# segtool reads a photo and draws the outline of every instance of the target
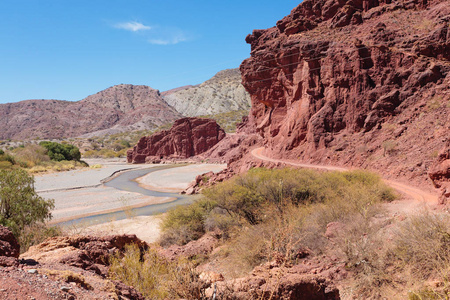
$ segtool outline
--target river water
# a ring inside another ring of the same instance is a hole
[[[59,226],[68,227],[83,223],[91,225],[94,225],[108,222],[112,220],[120,220],[128,218],[131,216],[146,216],[160,214],[177,205],[184,205],[192,203],[199,196],[191,196],[174,193],[153,191],[141,187],[135,180],[136,179],[150,173],[176,167],[176,165],[163,165],[165,166],[152,167],[152,168],[127,171],[121,174],[104,184],[106,186],[125,191],[139,193],[143,195],[157,197],[166,197],[175,198],[175,200],[166,203],[156,204],[119,211],[104,213],[100,213],[95,215],[73,219],[69,221],[58,223]]]

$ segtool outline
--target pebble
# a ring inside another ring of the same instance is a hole
[[[27,272],[31,274],[35,274],[39,272],[35,269],[29,269]]]
[[[69,286],[61,286],[60,289],[65,292],[67,292],[72,288]]]

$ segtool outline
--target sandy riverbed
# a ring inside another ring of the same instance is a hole
[[[55,200],[55,206],[52,223],[59,222],[70,219],[128,208],[167,202],[174,199],[169,197],[155,197],[143,195],[139,193],[118,190],[114,188],[103,186],[102,181],[110,176],[115,172],[126,169],[145,168],[150,168],[157,165],[129,165],[124,162],[97,160],[94,164],[101,164],[103,168],[79,170],[55,173],[36,176],[36,189],[43,198],[51,198]],[[154,242],[159,235],[159,226],[160,218],[155,216],[130,216],[123,220],[113,220],[96,226],[88,223],[80,223],[68,229],[69,233],[96,234],[131,233],[148,242]],[[144,188],[167,192],[178,192],[184,189],[197,175],[211,171],[217,172],[223,169],[226,165],[203,164],[199,165],[190,165],[157,171],[142,177],[138,180]],[[91,166],[95,162],[89,162]]]
[[[168,169],[156,172],[150,173],[142,177],[137,178],[137,182],[143,187],[152,190],[167,192],[180,192],[187,188],[190,183],[194,180],[197,175],[206,173],[210,171],[216,173],[226,168],[226,164],[219,164],[215,165],[209,164],[194,164],[172,169]]]

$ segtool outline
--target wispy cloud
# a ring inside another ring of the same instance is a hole
[[[164,26],[156,25],[148,26],[140,22],[132,21],[130,22],[126,22],[116,23],[111,25],[113,28],[125,30],[133,32],[139,32],[140,38],[144,38],[148,43],[155,45],[174,45],[191,40],[193,36],[185,31],[179,28],[171,26]]]
[[[148,42],[152,44],[159,45],[174,45],[188,40],[188,38],[184,36],[174,36],[174,37],[155,39],[149,39]]]
[[[152,29],[152,27],[151,26],[147,26],[141,23],[137,22],[125,22],[121,23],[118,23],[114,25],[115,28],[122,29],[135,32],[139,31],[143,31]]]

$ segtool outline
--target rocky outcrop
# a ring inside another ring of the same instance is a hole
[[[132,149],[128,150],[127,155],[127,159],[129,163],[157,162],[163,159],[182,159],[191,157],[203,153],[215,145],[225,137],[225,133],[215,121],[210,119],[194,118],[183,118],[176,121],[170,130],[166,130],[158,132],[150,136],[141,138],[136,146]]]
[[[128,286],[121,282],[108,279],[109,260],[111,256],[124,251],[125,245],[134,244],[143,252],[148,249],[148,245],[133,235],[118,235],[102,237],[89,236],[53,237],[40,244],[32,247],[19,257],[19,245],[10,230],[0,225],[0,276],[1,280],[0,299],[34,299],[38,300],[55,299],[127,299],[144,300],[143,296],[132,287]]]
[[[32,247],[25,253],[22,256],[28,259],[32,259],[38,261],[42,264],[50,264],[57,263],[75,267],[90,271],[103,276],[107,276],[107,268],[109,265],[109,257],[117,251],[124,251],[125,245],[132,244],[137,245],[140,249],[145,250],[148,248],[147,244],[139,239],[134,235],[115,235],[113,236],[98,237],[94,236],[64,236],[51,238],[40,244]]]
[[[429,172],[429,176],[433,183],[435,187],[440,189],[441,193],[440,198],[440,204],[446,204],[450,198],[450,142],[448,142],[446,146],[441,151],[438,155],[437,161],[431,168]]]
[[[440,149],[447,139],[450,128],[449,56],[450,38],[450,2],[446,0],[434,1],[359,1],[305,0],[286,17],[267,30],[256,30],[245,39],[251,46],[251,56],[241,64],[242,83],[251,96],[252,106],[247,126],[257,131],[262,138],[268,156],[299,159],[327,164],[337,164],[376,169],[388,175],[414,178],[422,182],[428,179],[427,170],[432,165],[431,153]]]
[[[197,86],[190,86],[180,90],[180,88],[161,93],[165,101],[179,112],[188,117],[192,117],[206,115],[212,115],[231,111],[246,110],[250,109],[250,96],[245,90],[241,83],[241,75],[238,69],[229,69],[218,72],[215,76],[208,80]]]
[[[76,102],[53,100],[30,100],[6,104],[0,104],[0,139],[16,139],[73,137],[90,133],[91,135],[113,133],[129,130],[141,130],[154,129],[162,125],[173,121],[182,116],[164,101],[158,91],[147,86],[138,86],[127,84],[114,86]]]
[[[91,299],[92,295],[97,295],[106,299],[110,297],[124,299],[145,299],[142,295],[133,288],[126,285],[121,282],[107,279],[109,266],[109,260],[111,256],[124,251],[126,245],[133,244],[138,246],[142,253],[148,249],[148,245],[139,239],[134,235],[115,235],[102,237],[92,236],[62,236],[50,238],[38,245],[32,247],[25,253],[21,255],[22,260],[25,264],[25,269],[28,262],[34,262],[32,272],[34,279],[41,274],[55,281],[65,283],[67,287],[60,287],[65,291],[81,299]]]
[[[274,261],[257,267],[253,270],[249,276],[232,280],[219,281],[216,286],[219,296],[229,299],[267,299],[286,300],[290,299],[303,300],[336,300],[340,299],[339,291],[333,283],[328,279],[321,275],[314,275],[312,271],[315,267],[307,266],[303,264],[292,266],[283,266]],[[340,268],[333,268],[327,272],[328,277],[338,276]],[[212,294],[212,287],[207,291],[207,295]]]
[[[20,253],[20,246],[12,232],[9,228],[0,225],[0,266],[11,266],[19,264],[17,258],[18,258]]]

